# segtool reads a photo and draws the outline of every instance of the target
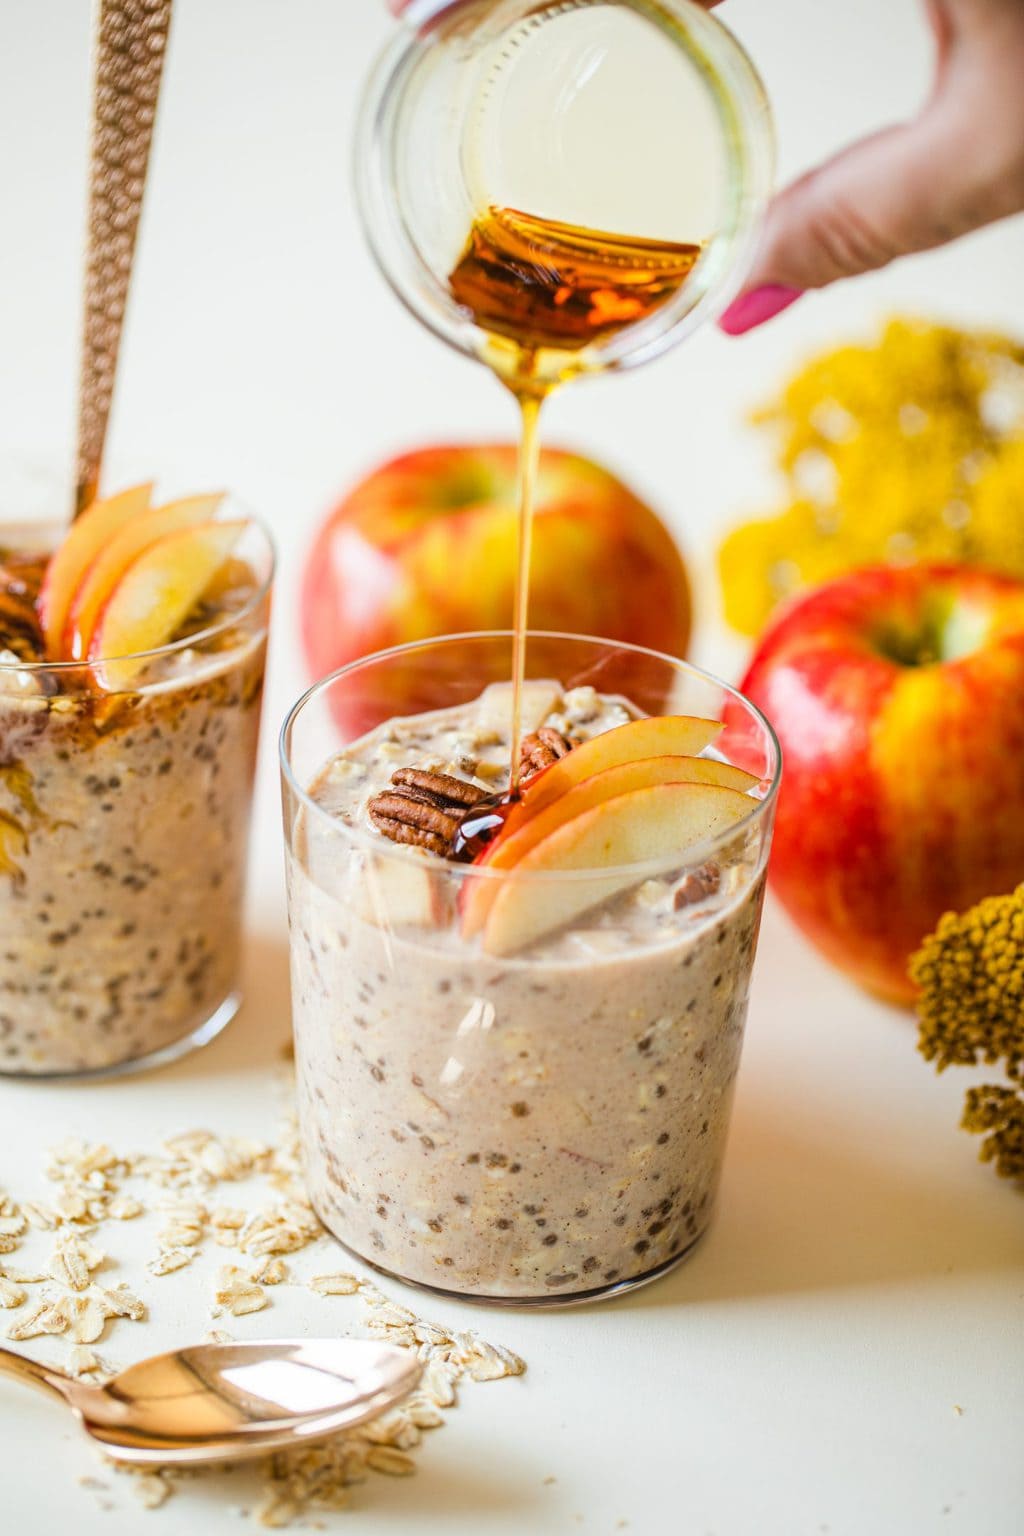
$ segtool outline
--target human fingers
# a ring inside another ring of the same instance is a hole
[[[940,50],[935,91],[918,118],[862,140],[782,191],[769,208],[761,243],[744,292],[721,317],[720,325],[728,334],[742,334],[786,308],[806,290],[882,267],[898,257],[942,245],[970,231],[1024,209],[1024,96],[1019,87],[1024,64],[1024,6],[1017,0],[948,0],[931,8]]]

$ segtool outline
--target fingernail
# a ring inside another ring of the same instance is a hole
[[[759,326],[788,308],[802,296],[803,290],[784,285],[771,284],[758,287],[742,295],[725,310],[718,322],[719,328],[728,335],[735,336],[741,335]]]

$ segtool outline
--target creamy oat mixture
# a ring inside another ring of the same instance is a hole
[[[365,806],[398,766],[436,768],[497,789],[508,779],[508,691],[500,688],[461,710],[395,721],[331,761],[309,789],[329,817],[301,816],[289,858],[294,1007],[300,1112],[307,1185],[319,1216],[343,1243],[373,1264],[417,1283],[482,1297],[565,1300],[649,1275],[682,1255],[707,1227],[722,1159],[763,891],[764,848],[740,845],[721,868],[718,890],[694,902],[677,900],[685,869],[649,879],[513,958],[494,959],[458,932],[457,892],[467,868],[385,843],[368,825]],[[545,722],[581,738],[622,723],[632,714],[621,700],[533,684],[528,729]]]
[[[99,1070],[149,1055],[188,1037],[230,999],[237,980],[249,810],[264,666],[265,613],[242,613],[255,594],[255,577],[242,571],[223,597],[223,613],[239,613],[238,624],[211,641],[173,651],[136,679],[130,692],[112,693],[89,687],[80,668],[65,686],[58,672],[34,673],[25,635],[0,614],[0,1072],[33,1074]],[[205,604],[188,621],[190,634],[206,627],[214,616]]]

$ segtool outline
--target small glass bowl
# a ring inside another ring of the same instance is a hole
[[[702,255],[682,286],[649,315],[576,351],[558,377],[630,367],[657,356],[725,307],[738,292],[751,256],[758,218],[773,177],[774,137],[767,95],[743,47],[717,19],[690,0],[451,0],[411,7],[412,20],[384,50],[364,95],[357,134],[355,183],[365,229],[377,263],[399,298],[420,321],[454,348],[486,360],[492,339],[455,300],[447,282],[476,217],[493,204],[628,236],[700,243]]]

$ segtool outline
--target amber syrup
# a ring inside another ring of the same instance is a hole
[[[514,209],[493,206],[473,223],[465,248],[448,279],[451,294],[495,342],[488,355],[496,373],[518,399],[522,418],[518,479],[519,529],[514,612],[510,796],[514,799],[518,786],[522,683],[524,678],[533,505],[539,454],[539,416],[546,394],[578,370],[572,358],[592,343],[643,320],[681,289],[701,254],[701,246],[630,237],[543,218]]]
[[[448,281],[452,293],[484,331],[511,339],[522,352],[576,351],[648,316],[682,287],[701,254],[701,246],[628,237],[534,216],[515,209],[493,207],[473,224],[466,247]]]
[[[513,809],[520,802],[520,793],[510,790],[479,803],[463,821],[456,834],[453,847],[453,858],[463,862],[474,862],[482,856],[501,830]]]

